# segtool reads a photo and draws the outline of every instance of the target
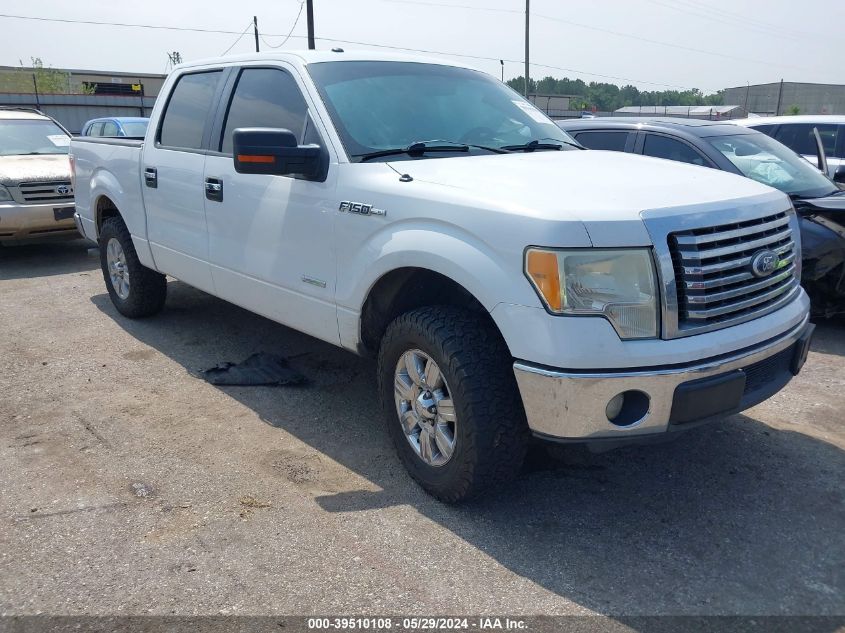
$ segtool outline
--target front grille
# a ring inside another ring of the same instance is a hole
[[[798,284],[795,240],[787,211],[761,218],[706,228],[694,229],[670,234],[668,240],[674,269],[678,302],[678,327],[685,330],[726,326],[741,320],[750,314],[764,312],[785,299]],[[751,273],[751,262],[754,255],[764,249],[777,252],[779,260],[778,268],[768,276],[760,278]]]
[[[21,183],[18,187],[21,197],[24,202],[34,203],[60,201],[69,201],[74,199],[73,190],[70,181],[53,181],[49,182],[29,183]]]

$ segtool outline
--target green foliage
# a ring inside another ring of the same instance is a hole
[[[0,92],[25,93],[33,93],[36,89],[41,94],[63,94],[72,93],[93,94],[93,88],[71,79],[70,73],[44,66],[42,59],[34,56],[31,60],[31,67],[24,67],[22,63],[19,68],[0,74]]]
[[[785,114],[794,116],[800,114],[800,108],[798,105],[794,104],[788,107],[785,113]]]
[[[613,111],[624,106],[662,106],[677,105],[686,106],[709,105],[723,105],[724,91],[709,95],[705,95],[698,89],[682,91],[641,91],[633,85],[618,86],[610,83],[593,82],[587,83],[580,79],[573,80],[568,78],[558,79],[548,76],[539,80],[529,79],[529,93],[548,94],[573,95],[577,97],[570,102],[573,109],[590,109],[593,105],[600,111]],[[507,85],[521,93],[524,89],[524,78],[520,76],[508,81]]]

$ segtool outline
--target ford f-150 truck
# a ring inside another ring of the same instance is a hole
[[[498,80],[478,71],[448,62],[336,51],[235,56],[181,66],[169,76],[154,108],[145,140],[79,138],[71,143],[79,231],[99,243],[105,283],[117,311],[130,318],[151,316],[164,306],[167,275],[322,340],[378,358],[378,387],[390,434],[402,463],[423,487],[441,500],[458,501],[509,478],[518,470],[532,435],[546,440],[610,445],[649,439],[743,410],[781,390],[805,362],[812,330],[807,297],[799,285],[801,260],[795,212],[785,194],[739,176],[666,161],[602,151],[585,151],[541,112]]]

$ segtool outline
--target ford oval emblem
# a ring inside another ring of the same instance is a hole
[[[59,195],[66,196],[72,193],[72,187],[68,185],[60,185],[55,188],[55,192]]]
[[[751,271],[754,276],[760,278],[771,275],[777,268],[779,263],[779,258],[778,254],[771,250],[760,250],[752,256],[750,264]]]

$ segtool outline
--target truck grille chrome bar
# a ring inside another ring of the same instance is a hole
[[[677,328],[681,334],[726,327],[745,320],[752,312],[755,317],[775,309],[791,296],[799,284],[800,266],[791,223],[792,213],[782,212],[760,218],[703,228],[696,228],[667,234],[668,244],[675,277],[677,308]],[[777,256],[775,269],[768,274],[753,270],[753,260],[758,253],[773,253]]]

